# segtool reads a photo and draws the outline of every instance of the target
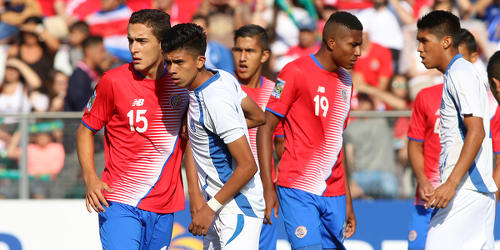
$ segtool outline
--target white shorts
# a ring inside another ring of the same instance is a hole
[[[241,214],[216,214],[213,222],[208,231],[206,236],[204,236],[203,241],[205,250],[219,249],[232,250],[230,249],[245,250],[259,250],[259,238],[263,222],[262,218],[251,217]]]
[[[495,217],[495,200],[493,192],[490,194],[480,193],[476,191],[462,189],[457,191],[454,197],[445,209],[438,209],[431,219],[429,226],[425,249],[428,250],[444,250],[448,249],[459,250],[494,250],[494,237],[493,233]]]

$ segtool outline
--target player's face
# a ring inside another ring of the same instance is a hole
[[[238,37],[232,50],[233,57],[235,65],[235,70],[237,75],[239,79],[243,79],[245,80],[249,79],[256,74],[259,74],[263,64],[269,57],[269,51],[263,51],[258,43],[258,39],[257,35],[252,37]]]
[[[136,23],[134,24],[129,24],[127,29],[128,33],[129,49],[132,55],[134,69],[146,75],[151,70],[156,68],[161,62],[163,58],[162,57],[161,42],[152,34],[152,28],[145,25],[145,24]]]
[[[427,69],[438,68],[436,67],[440,66],[441,57],[444,53],[444,50],[442,48],[440,39],[438,37],[427,30],[418,30],[417,35],[417,39],[419,43],[417,50],[419,52],[422,62]]]
[[[192,90],[191,86],[197,75],[200,70],[204,67],[205,57],[203,56],[196,56],[188,50],[181,48],[170,52],[165,53],[165,60],[168,73],[175,84],[180,87],[186,88]]]
[[[336,35],[334,44],[332,48],[332,57],[336,64],[346,69],[352,69],[359,56],[361,55],[362,32],[358,30],[352,30],[345,27],[341,27]]]

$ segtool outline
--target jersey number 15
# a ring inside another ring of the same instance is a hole
[[[135,123],[139,123],[142,122],[143,127],[135,127],[134,124],[134,110],[130,110],[127,114],[127,116],[129,119],[129,123],[131,131],[136,131],[140,133],[144,133],[147,129],[148,125],[148,121],[146,117],[145,116],[145,112],[146,114],[147,110],[135,110],[136,112],[135,119]]]

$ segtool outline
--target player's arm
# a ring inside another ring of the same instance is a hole
[[[500,153],[495,153],[495,167],[493,173],[493,178],[498,189],[495,196],[496,197],[496,201],[498,202],[500,193]]]
[[[276,192],[272,178],[272,165],[273,139],[273,134],[277,125],[280,121],[280,118],[271,112],[267,111],[265,113],[266,119],[266,123],[258,128],[257,135],[257,147],[260,170],[260,175],[263,185],[264,197],[266,206],[264,215],[265,217],[264,222],[271,224],[271,214],[273,207],[275,212],[275,218],[278,215],[279,205]]]
[[[276,156],[279,158],[277,159],[281,159],[281,158],[284,152],[284,136],[275,136],[274,143],[274,147],[276,154]]]
[[[190,143],[187,143],[186,150],[184,156],[184,164],[186,172],[188,191],[190,202],[190,206],[191,216],[193,217],[194,215],[206,202],[201,192],[199,185],[197,169],[194,160]]]
[[[237,166],[228,180],[215,196],[202,206],[192,218],[192,222],[189,228],[190,232],[196,235],[206,235],[208,229],[213,220],[215,214],[218,210],[238,193],[252,178],[258,170],[258,168],[254,159],[247,139],[245,135],[244,135],[230,143],[226,144],[233,158],[237,162]]]
[[[457,188],[466,173],[472,164],[482,144],[485,135],[482,118],[473,116],[468,114],[464,116],[464,122],[467,132],[461,152],[458,160],[447,181],[435,190],[435,193],[430,198],[426,205],[426,208],[430,207],[445,208],[454,196]]]
[[[349,238],[355,233],[356,229],[356,220],[353,208],[351,195],[350,192],[348,175],[347,170],[348,169],[344,168],[345,181],[346,199],[346,219],[345,234],[345,238]]]
[[[432,185],[425,174],[425,170],[423,148],[423,142],[412,139],[410,139],[408,145],[409,157],[412,169],[414,173],[417,180],[417,194],[419,198],[425,201],[428,201],[430,196],[434,193],[434,189]]]
[[[81,123],[77,130],[76,139],[78,156],[83,175],[84,181],[86,185],[86,202],[87,210],[91,212],[90,206],[97,212],[102,212],[106,210],[102,206],[109,207],[109,206],[102,193],[102,191],[113,192],[113,190],[105,183],[100,180],[96,172],[94,162],[94,138],[95,132],[86,127]]]
[[[256,127],[261,125],[265,123],[266,119],[264,113],[260,107],[248,96],[244,97],[241,102],[241,107],[244,113],[244,114],[247,124],[248,129]]]

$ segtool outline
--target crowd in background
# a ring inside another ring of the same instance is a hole
[[[204,27],[209,39],[206,54],[208,67],[233,72],[234,66],[231,50],[234,30],[249,23],[257,24],[267,29],[272,40],[272,55],[264,70],[264,76],[274,79],[285,64],[299,57],[315,53],[321,44],[321,31],[328,17],[338,9],[353,12],[363,24],[362,54],[351,73],[355,90],[351,104],[352,110],[368,111],[411,110],[413,100],[420,89],[442,82],[442,74],[436,70],[427,70],[421,63],[417,51],[416,20],[431,10],[448,10],[460,17],[462,26],[473,34],[477,44],[477,55],[474,64],[485,73],[485,62],[500,46],[500,0],[260,0],[0,0],[0,113],[83,111],[102,72],[131,61],[127,37],[127,23],[132,12],[145,8],[158,8],[170,14],[172,25],[189,21]],[[409,118],[403,117],[396,119],[374,118],[352,118],[345,132],[345,164],[351,176],[351,191],[354,198],[408,198],[412,189],[406,146]],[[78,164],[73,137],[78,121],[72,124],[58,120],[41,120],[32,123],[29,128],[31,134],[28,149],[28,172],[32,178],[30,191],[33,198],[62,198],[72,196],[67,193],[78,181]],[[0,198],[16,198],[18,192],[16,174],[20,157],[18,119],[4,116],[0,122]],[[97,147],[98,166],[103,167],[102,147]]]

